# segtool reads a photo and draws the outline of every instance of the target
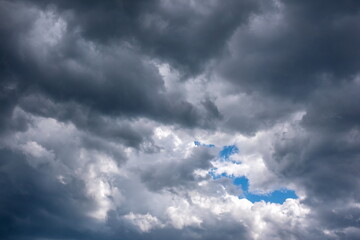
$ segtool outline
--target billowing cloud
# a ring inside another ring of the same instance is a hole
[[[160,0],[140,1],[82,1],[0,0],[0,238],[5,240],[74,239],[245,239],[253,240],[304,239],[360,239],[359,157],[360,153],[360,80],[358,68],[360,56],[357,41],[360,35],[357,25],[360,6],[356,1],[280,1],[247,0],[175,1]]]

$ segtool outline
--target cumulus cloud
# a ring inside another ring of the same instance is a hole
[[[253,240],[268,239],[360,239],[359,157],[360,153],[360,90],[358,37],[359,3],[355,1],[281,1],[246,0],[176,1],[159,0],[141,1],[84,1],[0,0],[0,238],[5,240],[72,239],[245,239]],[[273,193],[282,194],[293,190],[293,195],[283,195],[283,201],[275,201]]]

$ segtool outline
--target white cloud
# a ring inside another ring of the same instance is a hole
[[[177,206],[171,206],[167,208],[166,212],[170,220],[171,225],[177,229],[181,229],[187,226],[191,226],[200,227],[202,220],[200,217],[196,216],[194,211],[191,210],[191,207],[189,203],[185,200],[179,200],[176,205]]]
[[[160,228],[164,227],[164,224],[161,223],[158,218],[155,217],[148,213],[146,214],[135,214],[132,212],[130,212],[130,213],[124,216],[123,218],[129,221],[136,226],[143,232],[149,232],[151,229],[156,228]]]

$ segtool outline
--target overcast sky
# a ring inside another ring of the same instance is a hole
[[[224,240],[360,240],[360,1],[352,0],[98,0],[0,0],[0,239],[5,240]]]

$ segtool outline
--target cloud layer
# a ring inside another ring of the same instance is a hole
[[[101,239],[105,240],[124,239],[324,239],[360,239],[360,114],[359,35],[360,4],[356,1],[313,1],[213,0],[204,2],[188,0],[112,1],[0,0],[0,238],[6,240]],[[273,202],[272,193],[283,194],[288,190],[297,194],[282,202]],[[239,150],[226,154],[223,150],[232,145]],[[255,201],[250,195],[267,201]]]

